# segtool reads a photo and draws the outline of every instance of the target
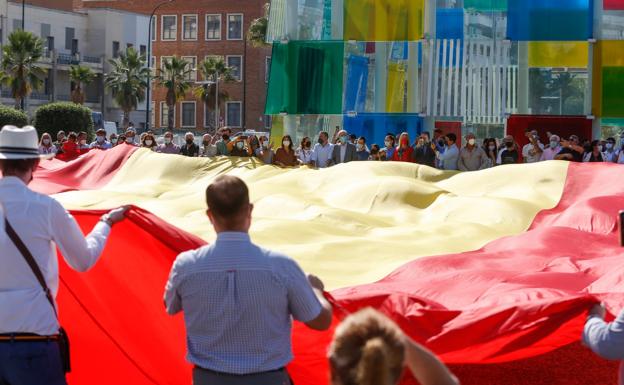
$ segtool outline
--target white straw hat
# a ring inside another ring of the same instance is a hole
[[[38,134],[35,128],[31,126],[20,128],[13,126],[4,126],[0,132],[0,159],[36,159],[34,158],[48,159],[53,158],[54,154],[43,155],[39,154]]]

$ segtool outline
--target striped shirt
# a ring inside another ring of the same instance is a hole
[[[253,244],[246,233],[225,232],[219,234],[215,244],[180,254],[173,265],[165,292],[165,304],[169,315],[184,311],[187,339],[187,360],[202,368],[230,374],[250,374],[275,370],[286,366],[293,358],[290,339],[292,318],[307,323],[320,315],[322,308],[303,272],[297,263],[285,256],[261,248]]]

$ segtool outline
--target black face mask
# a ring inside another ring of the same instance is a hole
[[[222,136],[222,140],[224,141],[228,141],[230,139],[229,135],[225,134],[223,135]]]
[[[321,138],[319,138],[318,141],[319,144],[322,145],[324,144],[324,140]]]
[[[438,140],[438,144],[440,147],[445,146],[445,141],[443,139],[439,139],[441,140]]]
[[[305,148],[309,148],[311,147],[311,143],[310,142],[306,142],[305,144],[304,142],[304,146]]]
[[[513,148],[513,143],[506,143],[506,147],[509,149]]]
[[[203,142],[203,145],[206,146],[210,145],[210,142]]]
[[[189,145],[193,144],[194,142],[194,140],[192,139],[186,139],[186,143]]]

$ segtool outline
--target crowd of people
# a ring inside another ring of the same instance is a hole
[[[219,156],[256,157],[265,163],[285,167],[307,166],[321,168],[354,161],[392,161],[416,163],[444,170],[475,171],[506,164],[531,163],[552,160],[562,160],[580,162],[604,162],[624,164],[624,132],[618,140],[612,137],[601,141],[582,141],[574,134],[567,139],[548,132],[549,143],[545,144],[541,142],[537,131],[529,130],[525,134],[529,143],[521,147],[510,134],[502,139],[488,138],[479,143],[475,135],[469,132],[465,137],[464,145],[460,148],[455,134],[436,129],[432,138],[429,132],[423,132],[412,142],[407,132],[399,135],[388,134],[385,138],[383,145],[373,144],[369,147],[367,138],[354,135],[337,128],[332,138],[325,132],[321,132],[314,144],[312,138],[306,137],[296,144],[290,135],[283,136],[278,147],[265,135],[241,135],[233,136],[231,128],[223,127],[215,135],[205,134],[198,146],[193,132],[186,132],[182,145],[175,144],[173,132],[165,132],[162,144],[158,142],[152,130],[138,136],[132,127],[122,135],[112,134],[108,137],[105,130],[101,129],[96,132],[96,140],[87,144],[87,132],[58,132],[55,142],[47,132],[41,136],[39,150],[42,155],[53,154],[61,160],[69,161],[93,149],[105,150],[121,145],[144,147],[156,152],[168,154],[178,154],[190,157],[212,157]]]

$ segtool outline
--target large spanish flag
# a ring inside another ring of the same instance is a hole
[[[307,271],[324,278],[335,306],[335,323],[356,310],[372,306],[393,318],[405,332],[437,353],[466,384],[553,384],[604,385],[616,383],[616,365],[597,358],[578,343],[587,311],[595,302],[604,301],[613,314],[624,306],[624,251],[618,244],[617,211],[624,207],[624,169],[617,165],[552,162],[499,167],[474,173],[453,174],[411,164],[366,162],[343,165],[324,170],[275,168],[255,161],[229,158],[203,159],[158,154],[124,145],[107,152],[92,152],[72,162],[49,161],[42,164],[31,187],[55,197],[76,216],[84,231],[89,231],[104,210],[127,204],[134,205],[128,219],[115,227],[100,262],[88,274],[75,273],[62,264],[59,300],[62,321],[72,337],[73,371],[69,378],[71,385],[130,384],[190,384],[190,366],[185,361],[185,337],[182,317],[167,317],[161,300],[167,275],[177,254],[216,239],[205,214],[204,189],[217,176],[226,173],[240,177],[248,183],[255,207],[251,238],[257,243],[292,255]],[[296,385],[326,385],[328,381],[326,350],[333,331],[319,333],[297,324],[293,335],[296,358],[290,368]],[[407,375],[402,384],[415,383]]]

